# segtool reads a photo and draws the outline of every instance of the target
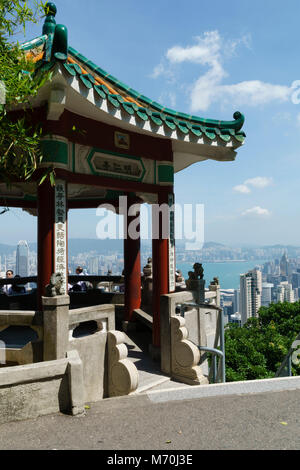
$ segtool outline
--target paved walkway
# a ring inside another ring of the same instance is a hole
[[[74,417],[58,414],[22,422],[3,424],[0,428],[0,449],[102,449],[115,451],[120,450],[181,450],[254,449],[300,449],[300,389],[270,393],[185,399],[178,401],[153,402],[149,397],[151,393],[121,398],[107,399],[91,405],[84,417]]]
[[[149,340],[148,333],[131,334],[125,338],[129,353],[128,357],[134,362],[140,373],[140,382],[138,390],[133,396],[109,399],[89,405],[84,416],[78,417],[57,414],[26,421],[5,424],[0,426],[0,449],[64,449],[135,450],[148,450],[171,451],[177,450],[265,449],[300,449],[300,377],[243,383],[221,384],[193,387],[172,381],[160,372],[158,363],[153,361],[147,351]]]

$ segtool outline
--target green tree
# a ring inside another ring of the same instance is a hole
[[[48,77],[39,77],[34,73],[35,65],[25,54],[21,49],[19,44],[15,39],[17,35],[25,33],[25,29],[28,22],[36,22],[43,10],[42,2],[35,0],[31,2],[31,8],[26,0],[0,0],[0,79],[5,88],[6,96],[6,101],[0,105],[0,180],[9,182],[15,179],[29,179],[36,168],[40,158],[39,142],[41,130],[33,127],[27,122],[25,116],[21,119],[14,119],[8,111],[10,106],[18,104],[27,104],[29,97],[35,95],[39,88]]]
[[[227,381],[249,380],[269,378],[274,376],[288,352],[294,340],[300,332],[300,301],[293,304],[285,303],[272,304],[268,307],[262,307],[258,313],[258,318],[251,318],[242,328],[236,325],[230,324],[226,327],[225,334],[226,370]],[[293,365],[292,370],[293,375],[300,375],[300,366]]]

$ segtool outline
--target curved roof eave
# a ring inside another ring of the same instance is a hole
[[[175,127],[171,129],[163,122],[159,123],[148,120],[141,119],[138,113],[128,113],[122,106],[114,104],[109,100],[101,97],[92,87],[87,90],[78,76],[69,76],[61,64],[53,69],[52,81],[39,91],[38,96],[34,99],[33,106],[37,106],[47,99],[49,104],[48,109],[51,114],[52,104],[56,113],[56,106],[61,107],[61,113],[65,109],[84,117],[118,127],[126,130],[171,140],[174,154],[174,160],[175,172],[179,171],[193,163],[208,159],[220,161],[231,161],[235,159],[237,148],[241,146],[243,142],[238,142],[229,133],[225,142],[218,134],[202,132],[197,135],[191,132],[185,133],[179,128]],[[52,97],[52,91],[54,91],[54,99],[57,100],[57,89],[63,94],[59,99],[64,105],[58,105],[57,102],[51,103]]]
[[[51,119],[58,119],[63,109],[68,109],[83,116],[112,124],[118,127],[162,138],[171,139],[175,161],[175,172],[195,162],[208,159],[222,161],[231,161],[235,159],[236,151],[244,142],[246,136],[242,129],[244,122],[244,116],[239,112],[234,113],[233,121],[224,121],[201,118],[196,116],[178,112],[165,107],[141,94],[123,83],[99,67],[73,48],[68,46],[67,29],[64,25],[57,25],[55,19],[57,10],[55,5],[48,2],[42,36],[26,43],[21,47],[36,63],[36,73],[43,73],[49,70],[53,71],[52,84],[46,83],[34,100],[35,104],[42,98],[48,95],[48,99]],[[59,84],[66,87],[64,99],[58,103],[53,101],[53,89]]]

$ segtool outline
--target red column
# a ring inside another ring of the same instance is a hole
[[[167,222],[163,220],[164,214],[160,212],[157,222],[159,224],[157,232],[154,235],[154,219],[152,223],[153,236],[158,235],[158,238],[152,240],[152,253],[153,275],[153,329],[152,338],[153,346],[160,347],[160,296],[169,293],[169,255],[168,251],[169,243],[169,238],[163,238],[163,223]],[[163,193],[158,195],[158,204],[168,204],[168,193]]]
[[[124,217],[124,230],[125,234],[124,243],[124,265],[125,287],[125,321],[132,321],[133,311],[141,306],[141,270],[140,247],[140,214],[138,210],[137,215],[130,216],[130,215]],[[133,233],[137,237],[133,238],[130,229],[130,225]],[[130,210],[130,199],[128,199],[129,212]]]
[[[62,274],[62,291],[67,293],[67,279],[68,275],[67,254],[67,186],[65,182],[57,179],[55,187],[52,187],[49,181],[45,180],[42,184],[38,186],[38,282],[38,309],[42,308],[41,298],[45,293],[45,287],[49,284],[52,273]]]
[[[47,179],[44,183],[38,186],[38,267],[38,276],[37,280],[38,294],[38,308],[41,309],[41,296],[43,296],[45,287],[49,283],[51,275],[54,271],[54,234],[55,212],[55,202],[54,189]]]

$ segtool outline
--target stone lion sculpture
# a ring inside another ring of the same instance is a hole
[[[214,277],[212,283],[211,281],[211,285],[219,285],[220,284],[219,279],[218,277]]]
[[[46,289],[46,297],[53,297],[61,295],[65,295],[62,289],[63,279],[62,274],[60,273],[53,273],[50,279],[50,283],[46,286],[45,291]]]
[[[197,279],[203,279],[204,275],[204,270],[202,264],[198,263],[195,263],[193,267],[196,278]]]

